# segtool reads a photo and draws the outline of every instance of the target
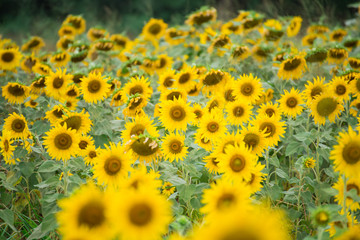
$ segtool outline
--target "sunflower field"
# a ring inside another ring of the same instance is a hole
[[[136,38],[130,39],[125,33],[112,33],[103,28],[88,26],[82,16],[68,15],[58,29],[58,40],[54,51],[47,50],[46,39],[34,35],[19,45],[5,36],[0,37],[0,130],[0,239],[133,240],[212,240],[360,239],[360,55],[360,15],[338,27],[317,23],[305,27],[300,16],[270,18],[257,11],[240,11],[237,17],[226,21],[217,19],[217,9],[205,6],[189,15],[183,25],[172,26],[161,19],[150,18]]]

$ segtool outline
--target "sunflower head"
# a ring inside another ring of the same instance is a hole
[[[19,53],[18,48],[12,48],[8,49],[0,49],[0,69],[5,70],[12,70],[17,67],[20,66],[20,61],[22,56],[20,52]]]
[[[142,34],[143,34],[145,39],[152,40],[161,38],[165,33],[167,26],[167,24],[161,19],[157,19],[151,18],[147,24],[143,27]]]
[[[30,92],[30,91],[29,87],[23,85],[18,83],[12,82],[8,82],[8,84],[2,87],[2,96],[5,97],[6,100],[12,104],[19,104],[23,103],[25,99],[29,96]]]

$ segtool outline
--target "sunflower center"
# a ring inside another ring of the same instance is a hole
[[[36,88],[44,88],[46,86],[45,83],[45,79],[46,78],[42,77],[40,79],[35,82],[34,82],[33,86]]]
[[[39,45],[40,43],[40,41],[36,39],[35,39],[33,40],[32,40],[28,46],[29,49],[33,48]]]
[[[81,20],[77,19],[71,19],[69,22],[75,27],[73,28],[80,29],[81,27]]]
[[[260,125],[260,130],[263,131],[265,130],[266,135],[267,134],[266,138],[272,137],[275,133],[276,131],[276,127],[273,123],[269,122],[265,122]]]
[[[221,210],[222,209],[229,207],[236,201],[236,199],[234,195],[235,194],[229,193],[224,193],[217,201],[217,209]]]
[[[233,93],[233,89],[228,89],[230,90],[226,90],[224,94],[224,97],[226,101],[231,102],[235,101],[235,96],[231,93]]]
[[[64,82],[63,78],[59,77],[55,77],[53,81],[53,87],[56,89],[58,89],[62,87],[64,83]]]
[[[218,166],[219,160],[218,162],[217,158],[211,158],[211,162],[212,162],[214,166]]]
[[[90,151],[89,154],[88,154],[91,159],[95,158],[97,156],[96,151]]]
[[[218,47],[219,48],[225,46],[229,41],[229,39],[225,37],[226,38],[221,38],[215,41],[214,46],[214,47]]]
[[[100,203],[95,201],[91,201],[86,204],[80,209],[78,217],[78,224],[79,226],[84,225],[90,228],[90,229],[102,225],[105,220],[105,210],[104,206]]]
[[[219,104],[217,100],[213,100],[215,101],[212,101],[209,107],[209,111],[210,113],[212,109],[219,107]]]
[[[355,184],[349,183],[351,184],[347,184],[346,188],[348,192],[349,191],[352,189],[355,189],[358,196],[360,192],[360,191],[359,187]]]
[[[181,121],[186,117],[186,113],[184,109],[180,106],[175,106],[170,109],[170,116],[172,120],[177,121]]]
[[[336,85],[336,94],[339,95],[344,95],[346,92],[346,86],[342,85],[338,85],[337,87]]]
[[[81,140],[79,144],[80,149],[86,149],[88,145],[88,142],[83,140]]]
[[[80,129],[82,122],[82,120],[80,116],[72,116],[70,117],[65,120],[61,122],[62,127],[63,126],[65,122],[67,124],[67,128],[69,129],[73,129],[77,131]]]
[[[139,98],[135,98],[134,101],[132,101],[129,107],[130,110],[133,110],[137,108],[142,103],[143,99],[138,97]]]
[[[121,47],[125,47],[126,43],[127,42],[122,39],[115,39],[116,46],[117,45]]]
[[[351,142],[345,145],[344,149],[343,147],[342,155],[347,164],[353,165],[360,161],[360,144],[354,141]]]
[[[360,61],[359,60],[355,60],[351,59],[350,61],[349,59],[349,63],[351,67],[356,69],[359,68],[360,68]]]
[[[69,134],[65,133],[60,133],[62,134],[57,135],[54,140],[54,143],[57,149],[64,150],[69,149],[71,147],[72,143],[72,138]]]
[[[207,124],[207,130],[212,133],[213,133],[217,131],[218,131],[219,127],[219,124],[216,122],[211,122]]]
[[[345,55],[343,51],[338,49],[331,49],[329,52],[329,54],[331,57],[332,58],[340,59],[344,57]]]
[[[104,165],[104,169],[107,174],[111,176],[116,175],[121,169],[122,164],[121,163],[121,159],[115,156],[112,156],[107,159],[106,160]]]
[[[196,94],[198,90],[198,88],[196,84],[195,84],[193,88],[188,92],[189,95]]]
[[[246,83],[242,85],[241,88],[241,93],[246,96],[251,96],[254,91],[252,84],[248,83]]]
[[[234,172],[238,172],[242,171],[245,167],[245,160],[243,156],[237,154],[233,156],[230,160],[230,167]]]
[[[148,31],[153,35],[157,35],[161,30],[162,29],[160,24],[154,23],[156,24],[152,24],[149,28]]]
[[[72,89],[68,91],[67,94],[68,96],[72,97],[77,96],[77,92],[73,89]]]
[[[337,101],[331,97],[326,97],[328,98],[324,98],[319,101],[317,107],[317,112],[320,116],[324,117],[328,116],[336,110],[337,105]]]
[[[275,111],[273,109],[269,108],[265,110],[266,115],[270,117],[273,117],[271,116],[275,115]]]
[[[168,100],[174,100],[175,98],[178,99],[183,96],[182,95],[180,92],[176,91],[169,93],[166,98]]]
[[[64,114],[62,110],[58,109],[57,109],[53,111],[52,110],[52,114],[57,118],[61,118]]]
[[[88,83],[88,87],[87,87],[89,92],[92,93],[96,93],[100,90],[101,86],[101,84],[99,80],[93,80]]]
[[[239,57],[245,53],[246,52],[246,48],[242,47],[238,47],[238,49],[237,47],[233,53],[233,57],[235,58]]]
[[[156,146],[152,145],[150,146],[151,142],[152,144],[153,142],[148,140],[148,141],[145,142],[145,138],[143,136],[132,143],[131,147],[134,152],[138,155],[143,156],[148,156],[152,155],[157,152],[158,148],[159,148],[157,144]]]
[[[223,77],[223,73],[219,72],[212,72],[214,73],[210,73],[206,75],[203,81],[203,84],[209,86],[215,85],[222,81]]]
[[[298,102],[296,98],[292,97],[291,97],[287,99],[286,103],[287,107],[291,108],[295,108],[297,106]]]
[[[170,147],[170,152],[174,154],[176,154],[180,153],[182,149],[182,145],[181,141],[177,140],[173,140],[172,142],[171,140]]]
[[[323,91],[321,87],[317,86],[318,87],[314,87],[311,91],[311,96],[313,100],[317,95],[320,95]]]
[[[231,140],[229,141],[224,144],[222,152],[225,154],[225,151],[226,147],[230,145],[233,146],[235,145],[235,141]]]
[[[13,61],[13,60],[15,57],[13,53],[11,52],[5,52],[1,57],[4,62],[9,62]]]
[[[256,148],[260,141],[260,137],[256,134],[252,133],[248,133],[248,135],[247,133],[243,140],[244,141],[246,146],[251,148],[252,149]]]
[[[214,17],[211,14],[207,15],[200,14],[202,15],[195,16],[193,19],[194,23],[198,25],[200,25],[211,20]]]
[[[196,116],[196,119],[200,119],[201,118],[203,114],[202,111],[198,110],[194,111],[194,112]]]
[[[179,78],[179,82],[180,84],[184,84],[190,80],[191,76],[189,73],[186,73],[182,74]]]
[[[167,62],[165,58],[161,58],[159,61],[159,63],[157,67],[158,68],[160,69],[165,67]]]
[[[236,117],[241,117],[244,113],[244,108],[240,106],[238,106],[234,108],[233,111],[233,115]]]
[[[9,147],[9,141],[6,139],[5,138],[4,145],[4,151],[6,152],[10,151],[9,150],[10,145]]]
[[[130,134],[130,136],[136,135],[137,136],[144,133],[145,129],[145,127],[141,124],[137,124],[131,129]]]
[[[133,87],[130,89],[130,95],[135,95],[137,93],[142,94],[143,92],[143,88],[139,85],[137,85]]]
[[[16,132],[19,133],[23,132],[25,128],[26,124],[23,120],[19,119],[15,119],[12,123],[11,125],[11,129]]]
[[[163,85],[168,88],[172,86],[174,82],[173,79],[173,77],[169,76],[165,78],[163,82]]]
[[[258,236],[257,232],[253,231],[249,229],[244,229],[244,228],[242,229],[235,229],[228,231],[230,232],[224,233],[226,234],[219,239],[223,240],[260,240],[259,236]]]
[[[23,96],[25,93],[25,91],[23,87],[19,85],[14,85],[16,86],[9,86],[8,89],[9,93],[14,96]]]
[[[115,101],[120,101],[122,97],[121,93],[118,93],[114,98]]]
[[[296,58],[294,59],[289,60],[284,63],[284,70],[289,71],[295,70],[301,63],[301,60]]]
[[[74,76],[73,74],[73,79],[72,79],[74,83],[77,83],[78,84],[82,82],[82,78],[85,76],[82,74],[75,74]]]
[[[30,57],[26,59],[24,63],[25,66],[30,69],[36,64],[36,59],[33,59]]]
[[[141,227],[148,224],[150,222],[151,222],[153,213],[152,209],[146,204],[142,203],[137,203],[132,206],[129,212],[129,217],[131,222],[135,225],[139,227]]]

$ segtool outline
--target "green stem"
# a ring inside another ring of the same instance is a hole
[[[64,196],[67,196],[68,184],[68,175],[66,170],[67,164],[67,160],[64,160],[63,163],[63,172],[64,186],[63,191],[64,189]]]
[[[325,228],[319,227],[318,230],[318,240],[322,240],[324,229]]]
[[[320,159],[318,150],[320,142],[320,124],[318,124],[317,138],[316,149],[315,148],[316,154],[316,170],[317,180],[320,184]]]
[[[345,223],[346,226],[347,220],[347,208],[346,204],[347,194],[347,179],[345,175],[346,174],[342,174],[344,185],[344,187],[343,192],[344,190],[343,199],[343,207],[345,218],[344,218],[346,222]]]

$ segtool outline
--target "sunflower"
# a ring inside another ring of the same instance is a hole
[[[204,141],[210,140],[215,143],[221,140],[227,129],[226,128],[227,122],[224,118],[221,110],[213,110],[213,111],[205,113],[200,122],[198,131],[201,136],[206,140]]]
[[[183,43],[185,40],[186,32],[182,30],[171,27],[173,28],[170,28],[166,29],[164,39],[165,37],[165,41],[169,43],[171,45],[177,45]]]
[[[335,200],[339,205],[343,206],[344,202],[344,189],[345,191],[344,181],[342,177],[339,177],[338,181],[333,185],[333,188],[339,192],[336,196],[335,194]],[[355,189],[356,191],[356,195],[360,197],[360,181],[357,177],[353,177],[346,180],[346,192],[348,193],[350,190]],[[351,210],[354,211],[359,210],[360,206],[358,202],[353,200],[350,196],[346,196],[346,207]]]
[[[289,37],[293,37],[297,35],[301,28],[302,22],[303,19],[301,17],[297,16],[295,17],[293,17],[288,26],[286,30],[287,32],[287,36]]]
[[[120,34],[113,34],[112,36],[111,34],[110,40],[114,42],[114,50],[119,50],[128,49],[130,48],[132,43],[130,39],[127,37]]]
[[[169,133],[171,134],[167,135],[162,139],[161,150],[165,160],[169,160],[171,162],[180,160],[183,161],[186,157],[188,152],[188,148],[184,144],[185,139],[185,135],[183,135],[175,133]]]
[[[206,163],[205,166],[207,169],[209,173],[218,174],[219,172],[219,156],[213,152],[208,155],[209,156],[204,157],[202,161]]]
[[[76,34],[80,34],[84,32],[85,32],[86,28],[86,21],[82,18],[84,17],[80,16],[68,15],[66,19],[64,20],[63,24],[71,24],[74,28],[76,30]]]
[[[26,103],[25,101],[25,105],[24,103],[25,107],[36,108],[38,106],[38,102],[34,100],[37,98],[32,98],[34,97],[30,98]]]
[[[330,41],[332,41],[341,42],[343,38],[347,35],[347,31],[346,31],[343,29],[337,29],[330,33]]]
[[[74,37],[76,34],[76,29],[70,24],[63,24],[58,31],[58,34],[60,38],[62,38],[66,36]]]
[[[16,48],[11,48],[9,49],[0,49],[0,69],[5,70],[12,70],[17,67],[20,66],[20,61],[22,56],[18,49]]]
[[[327,117],[328,118],[330,122],[335,122],[335,118],[339,116],[342,110],[343,112],[344,108],[344,107],[336,97],[329,93],[323,93],[325,94],[318,95],[313,101],[311,105],[311,114],[314,118],[315,124],[325,124],[326,118]]]
[[[214,51],[217,55],[222,56],[226,53],[225,52],[231,49],[232,44],[230,39],[227,35],[223,34],[221,34],[212,40],[210,47],[208,49],[208,53],[213,53]]]
[[[155,40],[161,38],[165,33],[166,29],[168,25],[161,19],[157,19],[151,18],[142,29],[142,34],[146,40]]]
[[[195,118],[195,114],[193,113],[191,108],[189,104],[187,103],[181,98],[178,99],[174,98],[173,101],[166,101],[162,102],[160,106],[161,108],[160,117],[159,117],[162,124],[165,128],[171,131],[176,130],[181,130],[186,131],[187,125],[187,123],[193,122]]]
[[[249,102],[253,104],[259,99],[261,94],[263,90],[260,80],[260,79],[250,73],[249,75],[243,74],[236,82],[235,80],[234,94],[236,99],[240,101],[245,101]]]
[[[227,22],[221,26],[221,34],[227,35],[234,34],[239,34],[241,31],[240,23],[239,25],[238,23],[234,21],[230,21],[228,22]]]
[[[265,60],[271,56],[269,55],[273,52],[273,48],[266,46],[260,45],[256,45],[252,48],[251,53],[252,51],[252,57],[257,61],[260,63],[262,63],[263,61],[267,61]]]
[[[46,117],[53,126],[57,122],[62,119],[63,115],[67,113],[68,111],[61,105],[55,105],[52,109],[46,112],[46,114],[45,119]]]
[[[94,146],[94,141],[91,136],[85,135],[81,135],[79,138],[79,156],[86,157],[88,153],[88,148],[91,148],[89,147]]]
[[[356,225],[352,227],[347,227],[347,231],[342,233],[341,235],[333,239],[337,240],[357,240],[359,238],[360,234],[360,226],[358,225]]]
[[[225,105],[225,101],[223,97],[221,96],[215,95],[211,97],[207,103],[207,104],[204,109],[208,112],[220,110],[222,111]]]
[[[236,101],[235,100],[234,90],[236,86],[235,84],[235,80],[231,77],[224,85],[215,92],[215,96],[219,96],[220,97],[224,100],[226,104],[232,102]]]
[[[193,123],[191,124],[198,126],[199,122],[200,124],[201,119],[204,114],[204,111],[201,105],[197,103],[194,103],[192,107],[192,112],[195,114],[195,118]]]
[[[47,95],[56,99],[56,100],[60,100],[62,98],[66,91],[67,86],[70,82],[72,77],[70,74],[66,74],[66,69],[62,69],[58,68],[56,72],[51,72],[49,76],[47,76],[45,82]]]
[[[22,45],[21,50],[22,51],[24,52],[27,51],[37,52],[38,51],[45,46],[45,42],[44,41],[41,37],[35,36],[34,36],[30,38],[26,43]]]
[[[99,28],[90,28],[87,33],[87,36],[89,40],[93,42],[97,40],[107,38],[109,34],[108,33],[105,29]]]
[[[197,131],[194,136],[195,138],[195,139],[194,143],[196,144],[207,151],[212,151],[214,143],[213,145],[213,139],[205,139],[205,137],[201,132]]]
[[[131,164],[132,160],[131,156],[119,142],[116,146],[113,142],[109,146],[105,145],[105,149],[100,150],[96,157],[96,161],[94,167],[93,166],[94,172],[94,177],[99,185],[103,184],[107,186],[120,187],[121,181],[128,177],[128,174],[131,168]]]
[[[360,70],[360,58],[354,57],[349,57],[348,60],[347,60],[352,69],[356,70]]]
[[[264,168],[265,166],[258,163],[259,164],[256,164],[252,172],[251,173],[251,178],[248,180],[244,180],[245,184],[249,187],[252,194],[257,193],[255,192],[260,191],[263,186],[262,183],[265,178],[266,175],[268,175],[261,172]]]
[[[313,33],[305,35],[302,39],[302,45],[305,46],[313,46],[315,42],[326,42],[327,40],[325,36],[324,35],[314,34]]]
[[[135,240],[154,240],[159,238],[168,231],[168,225],[171,221],[171,203],[165,199],[165,197],[152,189],[141,188],[137,191],[129,190],[125,190],[122,192],[117,193],[111,202],[111,209],[110,216],[115,228],[119,230],[122,239]]]
[[[88,145],[86,149],[86,154],[84,156],[84,161],[86,165],[89,165],[94,166],[97,161],[97,158],[99,154],[100,150],[101,149],[95,149],[97,148],[93,145]]]
[[[23,103],[25,99],[29,96],[30,92],[30,91],[29,87],[23,85],[18,83],[12,82],[8,82],[7,85],[3,86],[2,89],[2,95],[6,100],[12,104],[19,104]]]
[[[123,112],[124,116],[129,117],[135,117],[138,115],[143,115],[144,113],[143,106],[144,108],[147,104],[149,102],[142,96],[138,94],[134,94],[136,95],[131,95],[129,99],[126,104],[126,106],[123,110]]]
[[[223,136],[221,141],[217,142],[214,150],[212,156],[217,156],[215,157],[220,158],[220,155],[225,154],[225,151],[226,147],[230,145],[235,146],[235,144],[239,144],[243,143],[243,136],[241,136],[238,132],[234,132],[231,134],[229,134],[228,132]]]
[[[242,138],[242,140],[245,144],[246,147],[249,148],[249,151],[254,154],[261,156],[264,150],[269,146],[269,142],[267,138],[266,137],[270,134],[265,132],[268,130],[265,128],[261,131],[260,132],[259,127],[254,126],[250,126],[247,128],[243,128],[240,133]]]
[[[68,49],[70,45],[72,45],[74,41],[74,37],[72,36],[66,35],[62,37],[57,41],[56,45],[57,49],[66,50]]]
[[[56,218],[59,225],[58,229],[65,240],[75,235],[79,239],[88,239],[92,240],[99,239],[110,239],[114,236],[114,232],[111,227],[108,212],[110,212],[108,200],[104,195],[104,193],[92,184],[84,184],[68,198],[64,198],[58,201],[58,205],[62,209],[56,214]]]
[[[110,84],[106,83],[109,78],[104,77],[106,76],[101,76],[101,73],[89,73],[88,77],[83,77],[81,80],[81,91],[83,95],[85,102],[91,103],[95,103],[95,104],[99,101],[103,100],[107,95],[107,94],[110,90]]]
[[[13,113],[9,115],[5,120],[3,128],[3,132],[6,131],[10,134],[11,138],[18,139],[18,138],[25,139],[26,139],[27,136],[29,131],[28,128],[28,126],[25,117],[22,115],[18,115],[17,113]]]
[[[339,64],[341,64],[345,61],[344,60],[348,58],[348,52],[345,48],[339,47],[335,47],[328,50],[328,61],[331,65],[333,63],[341,65]]]
[[[87,134],[91,129],[92,121],[91,121],[89,113],[85,113],[85,112],[84,108],[81,113],[73,112],[66,112],[64,113],[66,114],[62,115],[62,118],[59,122],[62,126],[66,124],[67,128],[75,131],[80,134]]]
[[[249,48],[247,46],[243,45],[244,46],[237,46],[233,49],[231,53],[231,57],[233,60],[240,61],[245,59],[249,57],[251,53]]]
[[[162,185],[162,181],[159,179],[160,175],[159,173],[152,171],[147,172],[147,167],[139,164],[139,165],[133,167],[132,171],[131,169],[130,177],[126,179],[123,183],[122,188],[131,189],[137,191],[142,188],[151,189],[155,190],[160,189]]]
[[[161,152],[159,144],[156,137],[152,136],[148,134],[144,135],[143,134],[138,136],[134,136],[127,142],[126,143],[126,150],[129,150],[133,157],[133,160],[136,161],[137,159],[141,162],[145,162],[148,163],[152,161],[157,161],[158,157],[161,156]]]
[[[309,81],[307,81],[307,85],[305,85],[305,90],[301,93],[303,93],[303,96],[306,100],[306,104],[310,107],[314,99],[319,95],[326,92],[327,88],[325,84],[324,83],[325,79],[326,78],[317,76],[317,78],[313,78],[313,82]]]
[[[201,83],[205,92],[215,92],[219,90],[219,88],[220,88],[226,84],[226,83],[230,78],[230,77],[229,73],[220,70],[216,70],[212,69],[204,75],[200,80]]]
[[[305,71],[307,67],[305,58],[300,55],[284,60],[280,65],[279,70],[277,75],[279,78],[288,79],[286,80],[293,79],[299,79]]]
[[[167,70],[172,68],[173,62],[173,58],[165,54],[162,54],[157,56],[157,60],[155,64],[155,71],[156,71],[158,75]]]
[[[324,62],[327,58],[328,54],[328,51],[326,49],[320,48],[316,48],[308,52],[307,53],[305,57],[306,62],[309,63],[320,63]]]
[[[253,122],[254,126],[258,128],[260,132],[265,132],[266,136],[265,137],[267,141],[269,146],[277,146],[278,142],[280,141],[280,137],[284,137],[284,136],[286,125],[284,122],[278,121],[281,119],[277,119],[273,117],[263,116],[258,116]]]
[[[187,24],[191,26],[198,26],[202,25],[211,21],[215,21],[217,17],[217,11],[215,8],[211,8],[209,9],[200,10],[198,11],[193,13],[189,16],[185,22]]]
[[[159,85],[157,89],[161,94],[165,89],[166,91],[168,88],[172,88],[176,87],[175,72],[176,71],[172,69],[168,69],[159,74],[159,78],[158,83]]]
[[[358,97],[352,101],[350,105],[350,109],[349,111],[352,116],[357,117],[360,111],[360,98]]]
[[[350,99],[350,93],[354,92],[353,85],[349,84],[348,83],[343,77],[337,77],[335,76],[329,84],[328,88],[329,94],[330,94],[338,98],[341,103],[342,100],[346,101]]]
[[[284,94],[282,94],[280,99],[277,101],[279,102],[281,111],[286,115],[290,117],[296,118],[296,116],[300,114],[303,110],[303,106],[300,106],[305,103],[300,92],[299,91],[292,88],[290,92],[286,90],[284,90]]]
[[[51,69],[50,65],[47,64],[42,62],[43,61],[38,61],[33,67],[32,69],[34,73],[38,73],[38,74],[47,76],[48,75],[51,73],[52,73],[52,69]]]
[[[176,74],[175,79],[176,77],[176,87],[180,88],[181,89],[185,89],[183,90],[188,91],[191,89],[193,81],[198,78],[195,67],[185,66],[180,72]]]
[[[355,38],[351,38],[351,37],[343,41],[343,45],[349,50],[347,51],[351,51],[358,46],[359,42],[359,39]]]
[[[272,117],[276,119],[281,119],[281,111],[279,107],[278,103],[273,104],[273,103],[269,101],[269,102],[261,104],[257,111],[259,117],[263,116]]]
[[[124,98],[125,97],[126,97],[126,101],[128,101],[128,97],[126,96],[136,95],[134,94],[139,94],[147,101],[151,96],[153,92],[153,90],[151,86],[150,85],[149,79],[144,77],[145,76],[137,77],[132,77],[124,86],[122,90]]]
[[[55,67],[62,67],[66,65],[70,60],[70,54],[65,51],[61,51],[63,52],[58,52],[52,55],[51,59],[50,60],[51,63],[54,63]]]
[[[7,131],[2,131],[2,135],[0,138],[0,152],[2,155],[5,161],[7,161],[13,159],[13,153],[15,149],[15,146],[13,145],[14,141],[11,137],[11,133]]]
[[[174,193],[176,188],[175,187],[174,185],[169,182],[164,182],[163,186],[161,187],[162,191],[162,195],[163,194],[168,197]]]
[[[347,133],[343,132],[339,132],[339,136],[337,139],[338,145],[333,146],[334,149],[330,152],[330,158],[333,162],[335,166],[335,170],[341,173],[346,174],[344,175],[351,178],[359,176],[360,164],[360,136],[350,127]]]
[[[80,95],[80,91],[78,87],[74,84],[71,84],[66,87],[65,96],[63,96],[62,101],[68,100],[73,101],[77,101],[77,97]]]
[[[123,142],[128,142],[134,136],[139,136],[139,135],[148,133],[151,136],[158,138],[159,134],[156,128],[153,124],[154,124],[147,115],[143,115],[139,116],[136,116],[133,120],[126,123],[124,128],[125,128],[121,133],[121,137],[123,138]]]
[[[111,99],[110,106],[118,107],[124,104],[125,104],[125,96],[124,98],[123,93],[120,88],[119,90],[118,90],[113,94]]]
[[[233,125],[242,125],[242,123],[246,123],[250,118],[252,114],[252,110],[253,106],[246,101],[242,100],[236,100],[236,101],[228,103],[225,108],[226,114],[227,112],[227,116],[226,118],[229,123]]]
[[[205,205],[199,210],[206,215],[207,222],[216,222],[218,217],[228,211],[232,211],[237,205],[242,204],[250,205],[250,198],[251,192],[249,187],[245,183],[241,182],[234,183],[226,179],[222,179],[214,183],[210,184],[210,188],[203,191],[203,196],[201,202]]]
[[[21,65],[20,65],[23,70],[29,73],[33,72],[32,71],[32,67],[36,65],[35,64],[39,61],[34,55],[34,53],[32,53],[32,55],[27,56],[21,61]]]

